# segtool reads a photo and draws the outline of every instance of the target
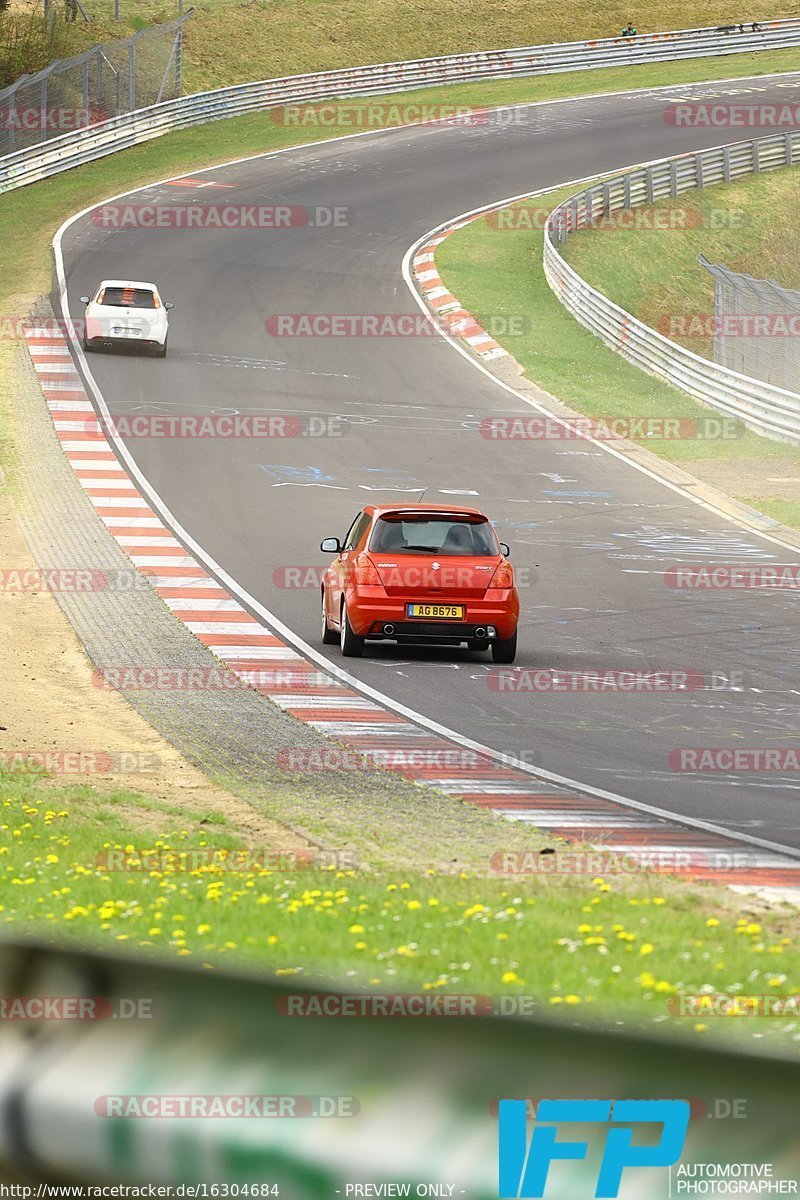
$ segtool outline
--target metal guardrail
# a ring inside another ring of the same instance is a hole
[[[301,75],[256,82],[196,94],[144,108],[84,128],[0,158],[0,192],[23,186],[176,130],[211,121],[287,105],[306,104],[333,99],[391,93],[446,84],[517,77],[774,49],[800,46],[800,17],[766,23],[739,33],[737,26],[675,31],[625,38],[614,38],[464,54]]]
[[[800,444],[800,396],[705,359],[652,329],[595,289],[566,262],[559,250],[571,233],[584,229],[602,216],[716,184],[726,183],[743,176],[800,163],[800,131],[793,131],[666,159],[593,185],[566,200],[549,215],[545,228],[543,262],[548,284],[565,307],[584,326],[633,364],[726,414],[734,416],[759,433],[775,440]]]
[[[653,1023],[628,1032],[589,1021],[555,1020],[548,1005],[522,1003],[533,998],[406,992],[396,980],[400,1009],[427,997],[435,1016],[380,1016],[368,992],[350,993],[349,1014],[337,1017],[347,999],[303,975],[271,980],[218,964],[213,971],[180,961],[124,957],[113,950],[85,950],[5,937],[0,943],[0,997],[9,1010],[0,1024],[0,1159],[27,1179],[92,1184],[229,1184],[232,1189],[198,1195],[245,1196],[242,1185],[277,1185],[282,1200],[344,1200],[350,1184],[405,1184],[408,1195],[490,1200],[497,1197],[497,1101],[505,1097],[688,1098],[693,1108],[682,1163],[771,1162],[775,1178],[798,1178],[800,1164],[796,1114],[800,1064],[748,1048],[709,1044],[690,1033],[696,1018],[686,1019],[686,1037],[659,1036]],[[600,1140],[585,1161],[547,1186],[552,1200],[594,1195]],[[668,1171],[630,1168],[624,1193],[642,1200],[665,1200]],[[284,1097],[283,1115],[233,1115],[231,1099]],[[198,1112],[162,1116],[172,1102],[195,1097],[204,1105]],[[26,1013],[37,1000],[43,1008],[38,1019],[16,1016],[15,1001]],[[226,1099],[226,1109],[205,1115],[217,1097]],[[675,997],[664,997],[664,1013],[674,1008]],[[347,1101],[342,1107],[321,1099],[333,1096]]]

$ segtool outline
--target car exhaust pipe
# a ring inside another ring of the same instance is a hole
[[[485,627],[476,627],[474,636],[479,639],[487,638],[487,631]]]
[[[392,636],[395,631],[394,625],[390,623],[383,626],[383,633],[388,636]]]

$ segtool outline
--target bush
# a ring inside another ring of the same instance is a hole
[[[58,13],[58,18],[50,22],[50,29],[45,28],[42,9],[38,4],[8,12],[9,0],[0,0],[0,89],[6,87],[24,74],[34,74],[47,66],[54,60],[75,52],[74,36],[61,18],[57,3],[54,3],[54,12]]]

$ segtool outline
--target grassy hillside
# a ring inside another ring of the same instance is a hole
[[[712,355],[711,337],[683,336],[680,317],[714,312],[714,286],[712,276],[697,263],[697,254],[757,278],[772,278],[787,288],[800,289],[800,231],[794,218],[800,198],[800,170],[792,168],[750,177],[736,183],[685,193],[676,200],[661,202],[649,211],[661,214],[652,222],[644,209],[641,216],[646,225],[689,225],[684,229],[604,229],[601,234],[586,230],[569,239],[564,255],[585,278],[626,309],[701,355]]]
[[[769,0],[712,0],[701,10],[689,0],[660,3],[648,0],[635,6],[616,0],[601,6],[594,0],[579,0],[566,8],[537,0],[508,0],[502,5],[487,5],[484,0],[464,0],[456,6],[422,0],[195,0],[196,12],[187,26],[185,69],[187,91],[230,84],[247,79],[447,53],[617,35],[629,18],[634,17],[640,32],[686,28],[736,20],[767,19],[800,14],[798,0],[788,0],[777,7]],[[177,0],[120,0],[121,21],[113,21],[114,0],[83,0],[93,19],[91,26],[78,22],[73,35],[87,44],[123,37],[146,24],[168,20],[177,15]],[[12,0],[12,8],[31,4],[34,0]]]

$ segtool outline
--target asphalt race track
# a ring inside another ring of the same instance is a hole
[[[71,316],[82,316],[79,298],[105,276],[152,280],[175,306],[166,361],[116,353],[90,356],[89,365],[112,413],[282,413],[345,417],[344,436],[276,439],[141,439],[127,443],[141,470],[182,526],[231,577],[319,651],[319,591],[284,587],[283,567],[321,565],[320,538],[343,533],[363,502],[408,498],[473,503],[489,512],[523,576],[521,638],[516,669],[698,670],[708,679],[702,689],[645,695],[492,691],[488,656],[466,651],[374,647],[345,665],[355,677],[462,734],[587,784],[795,848],[800,847],[800,776],[777,772],[691,773],[670,769],[669,751],[686,746],[772,748],[796,744],[800,712],[800,620],[793,592],[678,592],[665,587],[664,571],[681,563],[792,563],[797,556],[709,512],[589,442],[485,441],[476,428],[482,417],[527,409],[438,337],[280,337],[267,334],[264,323],[274,314],[418,313],[400,268],[408,247],[439,223],[504,198],[675,153],[769,132],[675,127],[663,118],[669,97],[793,101],[800,99],[800,75],[670,89],[526,107],[501,121],[475,126],[429,126],[363,135],[198,173],[225,188],[161,185],[136,194],[135,202],[346,206],[349,223],[340,227],[236,230],[104,229],[82,216],[65,231],[63,245]],[[325,653],[341,664],[336,646]]]

